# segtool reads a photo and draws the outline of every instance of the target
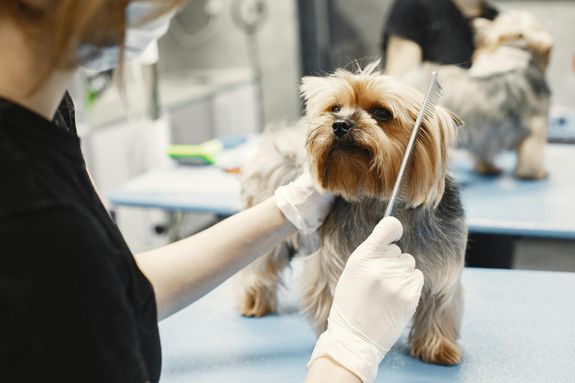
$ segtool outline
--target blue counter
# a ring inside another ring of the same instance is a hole
[[[510,270],[466,269],[463,276],[465,304],[461,342],[465,352],[462,364],[452,367],[431,365],[409,357],[405,334],[387,356],[381,366],[377,383],[442,383],[459,382],[482,383],[573,383],[575,379],[575,274]],[[251,383],[255,382],[280,383],[303,382],[306,371],[305,366],[315,342],[315,336],[305,319],[297,313],[297,294],[291,290],[282,294],[282,310],[285,314],[259,318],[242,318],[235,308],[233,284],[228,282],[190,307],[160,323],[164,359],[162,383]]]

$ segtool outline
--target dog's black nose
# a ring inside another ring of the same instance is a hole
[[[349,132],[352,128],[352,124],[347,121],[343,120],[338,120],[333,123],[332,127],[334,134],[338,137],[342,137]]]

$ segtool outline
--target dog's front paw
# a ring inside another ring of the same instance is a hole
[[[257,288],[252,288],[246,290],[240,304],[240,309],[243,316],[252,317],[261,317],[271,313],[276,310],[276,299],[275,294],[269,291],[265,291],[265,289]]]
[[[514,173],[515,177],[526,180],[535,180],[547,178],[548,174],[547,170],[541,167],[520,167],[518,166]]]
[[[496,166],[492,163],[487,161],[481,160],[477,160],[474,165],[474,170],[478,173],[484,175],[491,175],[493,176],[501,174],[502,170],[502,169]]]
[[[411,349],[411,355],[424,361],[430,363],[449,366],[458,364],[461,360],[462,354],[461,348],[455,343],[447,339],[441,339],[437,342],[427,343],[422,343],[419,345],[413,345]]]

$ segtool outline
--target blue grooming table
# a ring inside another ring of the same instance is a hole
[[[538,382],[566,383],[575,381],[575,306],[573,302],[575,287],[575,273],[563,273],[508,270],[466,269],[462,277],[465,290],[465,305],[461,341],[465,354],[461,364],[453,367],[431,365],[409,357],[405,334],[383,361],[377,381],[383,383],[440,383],[461,382],[484,383],[517,383]],[[305,365],[313,348],[315,336],[307,322],[294,309],[297,305],[296,293],[285,291],[280,299],[283,314],[259,318],[242,318],[236,310],[232,284],[228,282],[188,308],[160,323],[163,353],[163,369],[161,383],[220,383],[225,382],[244,383],[263,382],[286,383],[303,382],[306,371]]]
[[[575,145],[548,144],[546,152],[546,162],[550,175],[548,179],[539,181],[521,181],[512,177],[512,172],[515,162],[515,155],[508,153],[501,156],[499,163],[504,169],[504,173],[497,177],[484,177],[473,174],[471,161],[463,151],[456,151],[451,167],[462,186],[462,197],[469,227],[471,232],[571,239],[575,238]],[[239,181],[236,175],[229,174],[216,167],[175,167],[148,172],[131,180],[109,195],[113,210],[120,206],[131,206],[145,208],[158,208],[174,211],[181,211],[230,215],[242,209]]]
[[[503,174],[496,176],[481,176],[472,171],[472,162],[468,154],[462,151],[456,151],[451,168],[461,186],[461,194],[470,232],[537,237],[575,239],[575,145],[549,144],[546,149],[545,158],[546,166],[549,172],[549,178],[542,180],[519,180],[512,176],[517,156],[513,153],[504,153],[498,159],[497,164],[504,170]]]
[[[243,209],[239,179],[237,175],[227,173],[215,166],[173,166],[149,171],[132,179],[110,194],[109,199],[114,209],[120,206],[127,206],[143,208],[157,208],[170,211],[182,211],[196,213],[212,213],[222,215],[232,215]]]

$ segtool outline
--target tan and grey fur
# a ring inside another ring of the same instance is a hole
[[[301,307],[319,335],[325,328],[336,284],[350,254],[366,238],[383,215],[398,167],[422,99],[422,93],[376,71],[375,64],[355,73],[340,70],[333,75],[321,78],[304,78],[302,88],[307,110],[306,117],[293,127],[272,131],[267,134],[255,160],[244,168],[243,194],[248,207],[270,197],[276,188],[294,179],[307,167],[320,185],[338,195],[331,212],[319,231],[309,236],[296,235],[242,271],[240,276],[243,292],[240,307],[243,314],[249,316],[261,316],[276,310],[276,296],[281,270],[289,264],[291,256],[296,252],[307,256],[302,278],[304,291]],[[429,362],[449,365],[459,363],[462,349],[456,343],[459,333],[463,302],[460,277],[464,262],[467,233],[457,187],[447,173],[447,157],[459,120],[442,108],[437,108],[434,117],[425,120],[415,149],[405,198],[397,204],[395,216],[404,224],[404,234],[398,246],[414,256],[425,277],[425,285],[410,335],[411,354]],[[353,127],[346,139],[333,137],[332,124],[346,118]],[[374,116],[374,108],[385,108],[389,113],[389,118],[377,120]]]
[[[515,150],[517,154],[515,174],[518,178],[531,179],[544,178],[547,174],[544,164],[544,149],[547,139],[551,92],[544,76],[553,44],[552,38],[532,15],[526,12],[510,11],[502,14],[493,21],[481,19],[475,22],[477,48],[474,54],[474,62],[471,69],[467,70],[454,66],[441,66],[426,64],[418,71],[407,76],[406,80],[410,82],[422,82],[431,70],[439,71],[439,78],[444,90],[441,104],[458,114],[465,122],[466,126],[459,134],[460,144],[470,152],[475,161],[475,171],[484,174],[498,174],[501,170],[494,165],[497,155],[506,150]],[[529,59],[528,66],[486,75],[480,75],[480,67],[497,56],[501,57],[502,51],[506,54],[526,55]]]

